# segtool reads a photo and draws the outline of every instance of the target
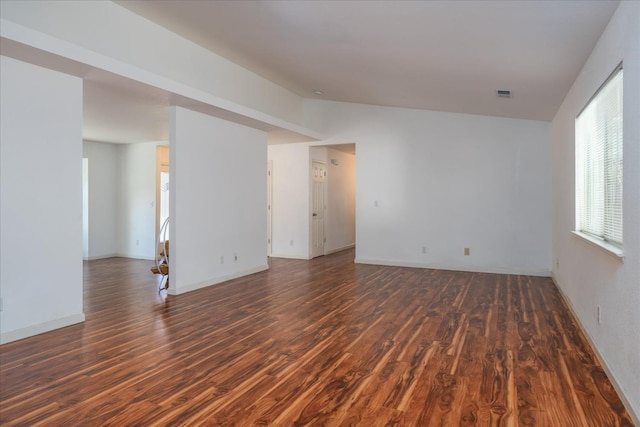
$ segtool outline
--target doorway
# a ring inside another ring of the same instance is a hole
[[[156,243],[158,240],[161,227],[169,216],[169,199],[170,195],[169,190],[169,146],[157,146],[156,149]],[[167,239],[169,238],[169,227],[167,223],[166,233],[164,233]]]

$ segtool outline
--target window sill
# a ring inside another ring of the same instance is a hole
[[[578,231],[572,231],[573,234],[578,237],[589,243],[609,255],[621,261],[625,260],[624,259],[624,253],[622,249],[618,247],[599,239]]]

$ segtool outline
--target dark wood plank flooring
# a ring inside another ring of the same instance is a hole
[[[31,426],[111,426],[258,425],[291,426],[311,425],[342,426],[629,426],[634,425],[553,283],[547,278],[401,268],[353,264],[354,251],[346,251],[310,261],[272,259],[271,270],[176,297],[157,290],[158,278],[148,271],[153,262],[118,258],[85,262],[85,323],[0,346],[0,424]]]

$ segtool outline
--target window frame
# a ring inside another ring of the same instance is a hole
[[[604,237],[581,230],[581,214],[580,207],[582,203],[582,194],[578,191],[580,183],[578,178],[582,176],[586,173],[586,168],[579,157],[580,150],[584,150],[583,146],[586,142],[578,140],[578,123],[581,116],[614,78],[623,71],[623,63],[620,62],[585,104],[576,116],[574,124],[574,139],[575,169],[574,197],[575,215],[575,220],[574,229],[572,233],[587,242],[622,260],[624,257],[623,247],[624,241],[623,236],[620,243],[608,240]],[[624,160],[624,122],[621,129],[622,135],[621,139],[622,163]],[[606,222],[607,198],[605,194],[603,204],[603,222]],[[620,228],[623,234],[624,230],[623,227],[624,213],[620,213]],[[624,74],[622,74],[622,95],[624,98]],[[624,121],[624,106],[622,104],[621,117],[623,123]],[[607,152],[607,145],[605,141],[603,151]],[[622,198],[620,208],[623,209],[624,201]],[[621,183],[621,191],[625,187]],[[602,167],[606,168],[606,164]]]

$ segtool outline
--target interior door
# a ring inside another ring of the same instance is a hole
[[[326,165],[323,162],[312,161],[312,190],[311,245],[311,257],[313,258],[324,255],[324,244],[325,238],[324,229],[325,195]]]

